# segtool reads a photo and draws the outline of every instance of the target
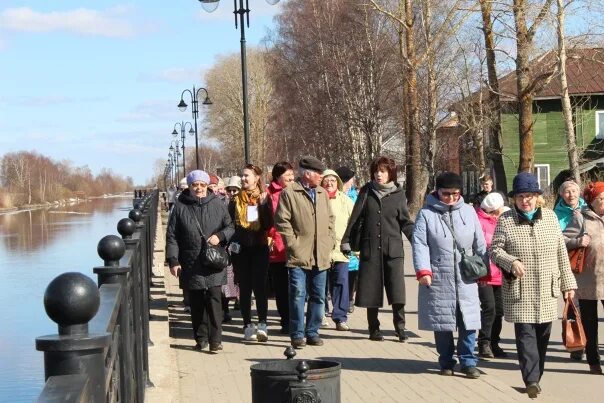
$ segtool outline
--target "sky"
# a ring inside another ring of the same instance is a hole
[[[35,151],[59,161],[68,159],[75,166],[88,165],[96,175],[104,166],[123,176],[131,176],[136,184],[144,184],[152,177],[155,163],[159,158],[167,161],[174,123],[192,120],[191,109],[181,113],[177,107],[182,91],[187,88],[203,86],[203,73],[213,65],[217,56],[240,52],[240,31],[235,29],[232,0],[221,0],[218,9],[212,14],[205,13],[198,0],[62,1],[34,0],[26,1],[0,0],[0,156],[13,151]],[[245,30],[248,46],[258,45],[273,26],[273,17],[279,12],[281,3],[270,5],[264,0],[249,0],[250,28]],[[187,136],[185,147],[194,147],[194,137]]]

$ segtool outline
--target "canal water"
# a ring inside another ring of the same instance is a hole
[[[116,225],[121,218],[127,217],[132,205],[132,197],[102,198],[62,207],[0,214],[0,402],[31,402],[36,400],[44,385],[43,354],[35,350],[35,337],[57,333],[57,325],[49,319],[44,310],[43,299],[45,288],[52,279],[63,272],[75,271],[84,273],[96,281],[92,268],[103,264],[96,251],[97,243],[104,235],[117,234]]]

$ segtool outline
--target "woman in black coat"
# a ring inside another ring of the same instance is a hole
[[[396,164],[391,158],[381,156],[375,159],[371,164],[370,170],[372,180],[362,187],[354,207],[345,233],[341,243],[341,251],[348,254],[351,250],[351,244],[358,243],[360,258],[358,285],[355,302],[356,306],[367,308],[367,316],[370,340],[383,341],[383,336],[380,331],[378,316],[378,309],[383,306],[383,292],[385,288],[387,299],[393,310],[393,322],[399,341],[403,342],[408,338],[405,334],[405,289],[403,260],[404,256],[402,233],[410,240],[414,224],[409,215],[404,189],[397,182]]]
[[[226,268],[218,272],[212,270],[202,264],[201,255],[206,242],[211,245],[225,245],[234,233],[232,222],[224,202],[208,191],[209,175],[202,170],[194,170],[187,177],[188,189],[183,191],[175,204],[168,222],[166,256],[171,272],[174,276],[181,276],[183,286],[189,290],[193,331],[197,350],[204,350],[208,345],[211,352],[222,350],[221,338],[222,334],[221,324],[222,320],[221,286],[227,283]]]

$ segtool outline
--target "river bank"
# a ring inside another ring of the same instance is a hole
[[[52,208],[68,206],[75,205],[84,202],[88,202],[94,199],[119,198],[133,198],[133,192],[124,192],[126,193],[114,194],[108,194],[97,196],[92,196],[84,198],[76,198],[62,199],[57,201],[41,203],[37,204],[27,204],[5,208],[0,208],[0,214],[9,213],[18,211],[33,210],[47,208]]]

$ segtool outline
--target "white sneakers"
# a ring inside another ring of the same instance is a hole
[[[244,331],[244,340],[247,341],[253,341],[257,340],[257,332],[256,328],[253,324],[249,324],[245,326]]]
[[[268,341],[268,334],[267,327],[266,323],[259,323],[257,329],[257,338],[258,342],[264,342]]]
[[[266,323],[260,323],[256,326],[252,324],[245,325],[247,326],[244,329],[244,341],[255,341],[264,342],[268,341],[268,332]]]

